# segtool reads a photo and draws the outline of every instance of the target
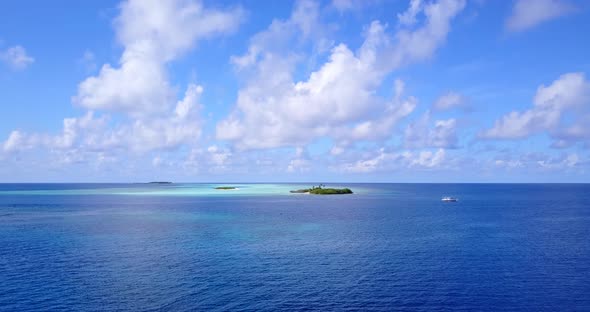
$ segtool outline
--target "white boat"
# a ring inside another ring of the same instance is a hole
[[[457,202],[458,200],[457,198],[451,197],[443,197],[441,200],[444,202]]]

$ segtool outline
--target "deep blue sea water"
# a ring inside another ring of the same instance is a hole
[[[0,311],[137,311],[250,310],[254,311],[307,310],[335,311],[452,310],[590,311],[590,184],[348,184],[356,193],[352,195],[320,196],[287,193],[294,185],[240,185],[236,191],[215,191],[209,184],[155,185],[129,184],[0,184]],[[440,198],[447,195],[460,198],[458,203],[441,203]]]

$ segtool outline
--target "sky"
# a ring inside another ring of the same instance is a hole
[[[201,1],[197,0],[55,1],[9,0],[0,3],[0,182],[141,182],[157,180],[188,182],[590,182],[590,2],[566,0],[467,1],[463,0]]]

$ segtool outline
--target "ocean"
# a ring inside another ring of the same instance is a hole
[[[429,311],[468,310],[555,311],[590,310],[590,184],[346,184],[356,193],[349,195],[325,195],[291,194],[288,190],[312,186],[308,184],[229,184],[237,190],[214,190],[215,184],[0,184],[0,311],[270,311],[293,310],[344,311]],[[459,202],[441,203],[442,196],[458,197]]]

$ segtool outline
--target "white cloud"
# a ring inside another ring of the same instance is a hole
[[[230,171],[236,174],[240,168],[232,167],[234,155],[230,149],[214,144],[209,146],[205,149],[198,147],[193,148],[189,153],[184,161],[178,165],[186,170],[194,173],[197,172],[221,173]]]
[[[17,45],[7,49],[4,51],[0,51],[0,61],[3,61],[11,67],[17,70],[22,70],[26,68],[32,64],[36,60],[27,54],[26,50],[21,45]]]
[[[240,56],[235,55],[230,58],[231,62],[241,71],[254,66],[261,62],[263,57],[268,58],[275,58],[277,62],[282,60],[283,66],[291,67],[298,58],[294,51],[301,43],[307,39],[313,39],[313,43],[317,45],[316,50],[321,51],[328,50],[331,46],[325,36],[328,31],[326,26],[320,22],[320,8],[317,2],[310,0],[300,0],[296,2],[290,17],[286,20],[273,20],[267,29],[256,34],[250,39],[248,50],[244,55]]]
[[[232,155],[232,154],[228,149],[220,147],[216,145],[212,145],[207,148],[207,152],[209,153],[209,162],[214,165],[218,167],[225,167],[228,163]]]
[[[405,146],[409,148],[437,147],[448,148],[453,148],[457,147],[457,140],[458,142],[456,131],[457,122],[454,118],[443,120],[435,120],[432,128],[430,112],[426,112],[422,117],[408,125],[404,134]]]
[[[542,153],[529,153],[531,152],[519,155],[512,153],[497,157],[492,163],[497,167],[512,170],[539,170],[539,169],[547,171],[552,170],[569,171],[574,170],[583,165],[583,161],[577,153],[564,153],[560,155],[554,156]]]
[[[418,169],[428,169],[439,168],[443,166],[446,156],[445,150],[441,148],[435,151],[426,150],[418,152],[411,152],[407,151],[399,152],[387,152],[382,149],[374,156],[352,162],[341,164],[333,169],[344,172],[355,173],[367,173],[381,171],[387,171],[402,170],[411,168]]]
[[[571,13],[576,10],[575,6],[568,1],[564,0],[517,0],[514,5],[511,14],[506,22],[506,28],[510,31],[516,32],[526,30],[546,21],[552,20]]]
[[[75,145],[77,140],[81,139],[83,132],[87,132],[89,136],[85,138],[88,138],[100,132],[97,131],[105,126],[106,120],[103,118],[94,118],[94,112],[89,112],[81,118],[65,118],[63,122],[63,127],[62,134],[54,137],[46,137],[45,143],[48,147],[58,149],[67,149],[71,148]]]
[[[318,22],[320,13],[319,10],[319,6],[317,2],[309,0],[300,0],[292,13],[291,20],[293,23],[299,27],[301,31],[304,38],[310,36],[314,32],[318,32],[320,29]]]
[[[401,29],[395,34],[396,44],[389,49],[386,54],[386,62],[387,68],[393,69],[406,64],[427,59],[433,55],[437,48],[443,44],[450,30],[450,22],[465,6],[465,1],[459,0],[440,0],[420,7],[425,17],[424,24],[420,27],[414,30],[406,29]]]
[[[62,132],[56,135],[23,132],[18,130],[12,131],[8,138],[3,145],[3,151],[10,153],[17,152],[38,147],[40,147],[54,151],[57,150],[65,151],[69,149],[76,149],[83,145],[92,150],[99,139],[102,143],[105,140],[101,131],[105,127],[107,120],[103,117],[96,119],[93,112],[88,112],[80,118],[64,118]]]
[[[411,160],[410,166],[416,166],[428,168],[432,168],[440,166],[445,159],[446,153],[444,149],[439,149],[435,152],[429,151],[422,151],[419,153],[417,158]]]
[[[31,147],[31,143],[25,135],[21,131],[15,130],[10,133],[10,134],[6,141],[2,145],[4,152],[12,152],[27,149]]]
[[[245,56],[233,57],[232,61],[242,69],[249,67],[253,72],[246,84],[239,92],[235,108],[231,115],[217,124],[217,139],[232,141],[239,149],[273,148],[283,146],[302,146],[319,137],[333,137],[336,141],[349,140],[373,140],[389,137],[397,121],[412,112],[417,102],[413,97],[402,98],[403,83],[396,81],[396,94],[393,100],[387,100],[375,95],[387,75],[400,66],[428,58],[445,39],[450,27],[450,21],[464,6],[464,1],[443,0],[423,6],[425,18],[424,24],[416,30],[400,30],[393,36],[386,33],[386,26],[375,20],[368,28],[362,46],[355,52],[342,42],[333,48],[326,62],[308,76],[306,80],[297,81],[293,78],[297,60],[292,51],[283,51],[276,48],[281,45],[281,39],[271,40],[267,38],[292,38],[295,27],[283,26],[294,24],[293,15],[289,21],[274,21],[267,30],[254,36]],[[299,33],[305,36],[305,29],[300,26]]]
[[[336,169],[340,171],[346,172],[359,173],[363,173],[374,172],[378,170],[383,163],[389,160],[395,160],[395,155],[391,154],[387,154],[382,151],[376,156],[368,159],[358,160],[354,162],[350,163],[346,163],[341,165]]]
[[[95,136],[90,145],[101,147],[105,149],[110,148],[126,148],[133,152],[141,153],[153,150],[171,149],[176,148],[184,144],[195,144],[201,135],[201,128],[202,124],[199,113],[201,108],[199,101],[200,96],[203,91],[202,87],[191,83],[188,87],[184,97],[176,104],[175,109],[160,116],[147,119],[136,119],[130,124],[122,124],[109,130],[105,128],[94,133],[101,133],[103,136]]]
[[[297,147],[295,151],[295,155],[289,162],[287,168],[287,172],[305,172],[310,170],[311,163],[310,158],[305,149],[301,147]]]
[[[569,123],[568,125],[565,125],[556,130],[551,134],[555,140],[552,145],[552,147],[559,148],[565,148],[570,146],[577,142],[585,142],[586,147],[590,147],[590,130],[588,126],[590,123],[590,112],[586,111],[586,112],[575,114],[574,121]]]
[[[155,114],[164,112],[169,109],[174,97],[174,91],[170,86],[167,80],[164,67],[160,64],[141,58],[130,57],[122,62],[122,68],[116,69],[107,64],[101,68],[99,76],[86,78],[79,86],[78,95],[73,98],[74,102],[89,109],[109,110],[127,112],[139,117],[145,114]]]
[[[241,19],[242,11],[238,9],[224,11],[207,9],[200,2],[179,0],[169,1],[155,1],[131,0],[121,4],[121,13],[114,23],[119,41],[125,48],[119,62],[119,67],[114,67],[109,64],[103,65],[98,75],[88,78],[79,84],[78,94],[72,99],[75,103],[88,109],[118,111],[129,113],[137,117],[159,114],[168,110],[173,106],[175,99],[175,90],[171,87],[167,76],[165,64],[177,58],[195,45],[196,41],[217,34],[230,32],[236,28]]]
[[[479,137],[491,139],[521,139],[537,133],[547,131],[556,138],[563,139],[570,133],[578,132],[574,137],[590,136],[590,132],[587,127],[579,128],[580,122],[588,120],[589,114],[587,105],[590,101],[590,83],[585,77],[583,73],[569,73],[561,76],[549,86],[542,85],[538,88],[533,100],[534,107],[523,112],[512,111],[495,122],[494,127],[481,133]],[[566,124],[563,120],[565,113],[574,113],[572,117],[574,120],[573,124]]]
[[[433,104],[433,109],[441,111],[454,109],[457,108],[463,108],[463,109],[467,108],[467,98],[464,96],[456,92],[451,91],[444,94],[437,98]]]
[[[541,168],[546,169],[556,169],[573,168],[580,164],[580,158],[576,153],[570,154],[559,159],[552,158],[554,159],[540,160],[536,162]]]
[[[410,0],[410,4],[407,10],[407,11],[404,12],[397,15],[398,19],[400,25],[407,26],[413,26],[417,21],[416,17],[419,12],[422,11],[422,7],[423,5],[422,0]]]

